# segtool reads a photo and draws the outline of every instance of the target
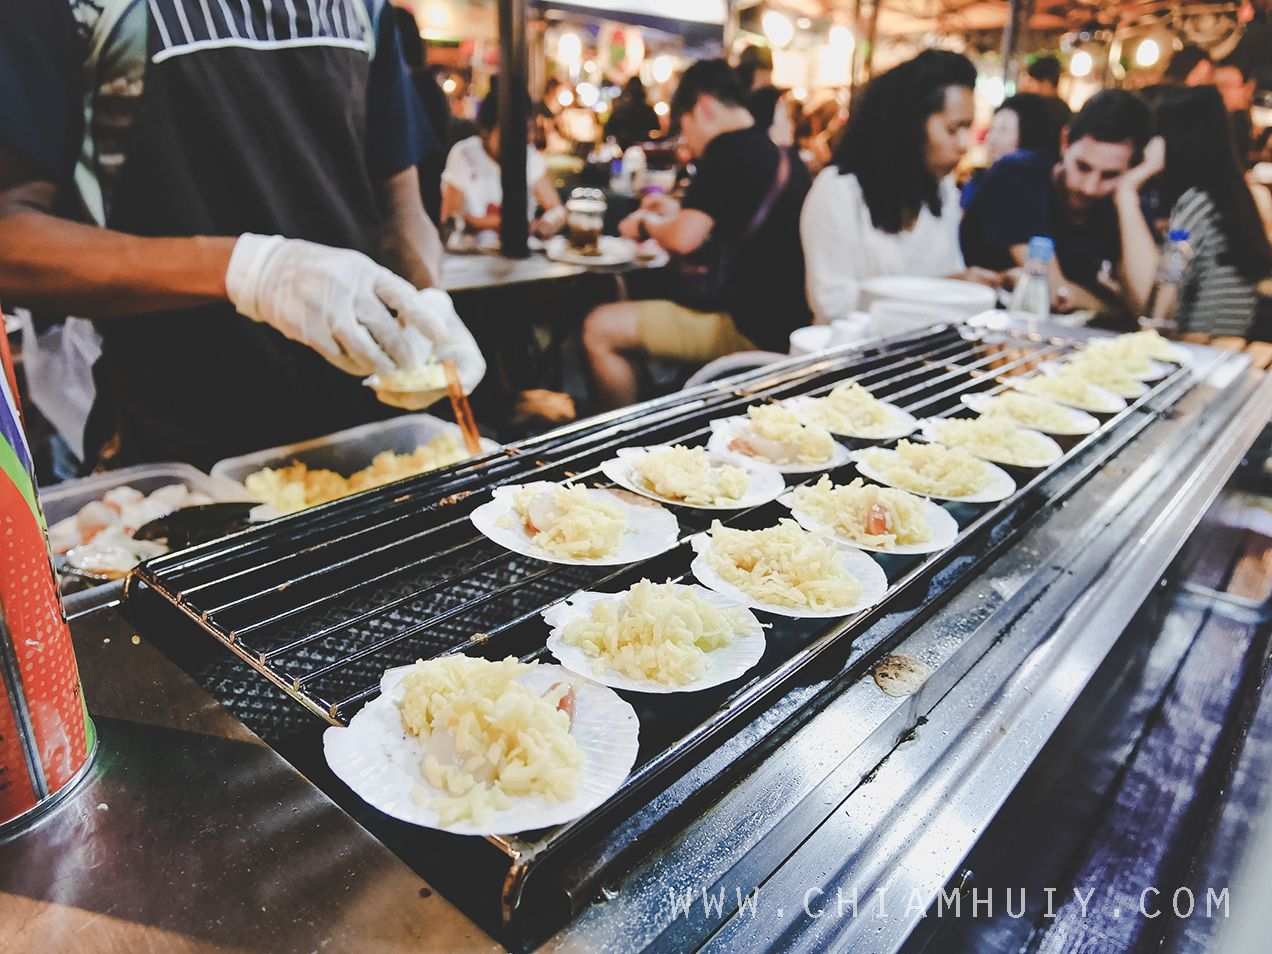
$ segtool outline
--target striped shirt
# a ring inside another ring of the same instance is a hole
[[[1185,275],[1178,308],[1179,331],[1245,337],[1253,319],[1257,301],[1257,284],[1242,275],[1226,258],[1228,239],[1222,230],[1218,212],[1206,192],[1194,188],[1185,192],[1176,203],[1170,215],[1169,229],[1187,231],[1194,256]]]

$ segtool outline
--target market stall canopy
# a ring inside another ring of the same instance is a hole
[[[663,32],[683,35],[694,40],[721,37],[727,16],[726,0],[571,0],[567,2],[552,0],[534,0],[539,9],[568,11],[584,15],[600,16],[608,20],[652,28]]]
[[[1049,33],[1111,27],[1164,16],[1183,29],[1189,42],[1210,46],[1203,39],[1192,35],[1188,27],[1193,20],[1229,19],[1236,25],[1235,4],[1197,0],[1173,8],[1158,0],[1128,0],[1122,3],[1112,3],[1107,0],[1033,0],[1029,22],[1030,30]],[[937,33],[944,35],[1001,29],[1009,16],[1010,0],[882,0],[879,6],[879,33],[884,36],[920,33]],[[788,7],[808,16],[851,13],[858,8],[854,0],[787,0],[777,6]]]

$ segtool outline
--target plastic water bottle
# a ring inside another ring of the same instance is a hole
[[[615,138],[610,136],[605,143],[605,155],[609,158],[611,175],[610,184],[611,191],[622,193],[630,191],[631,178],[630,171],[626,167],[624,152],[618,146]]]
[[[1141,328],[1152,329],[1163,335],[1171,335],[1178,332],[1177,307],[1179,292],[1194,253],[1189,243],[1190,235],[1186,230],[1171,230],[1163,247],[1157,272],[1144,315],[1139,318]]]
[[[1028,257],[1021,276],[1015,287],[1011,301],[1011,312],[1025,315],[1032,321],[1049,319],[1051,314],[1050,263],[1054,255],[1054,243],[1049,237],[1035,236],[1028,242]]]
[[[633,145],[626,150],[623,155],[623,161],[624,173],[629,185],[629,189],[632,193],[639,194],[645,183],[647,162],[644,150],[640,145]]]

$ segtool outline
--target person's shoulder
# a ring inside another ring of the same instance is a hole
[[[842,172],[837,165],[832,164],[823,168],[813,180],[812,190],[832,201],[836,199],[851,201],[859,201],[863,198],[860,184],[855,174]]]
[[[778,148],[769,138],[766,132],[754,126],[744,128],[719,134],[710,141],[704,151],[703,159],[708,159],[713,162],[743,165],[760,160],[774,160],[778,153]]]
[[[1002,157],[985,171],[978,188],[980,192],[1000,190],[1028,190],[1045,188],[1050,178],[1052,166],[1050,161],[1036,153],[1021,150]]]
[[[447,158],[447,166],[454,166],[459,165],[472,166],[474,158],[473,150],[482,148],[479,136],[473,135],[456,141],[449,151]]]
[[[991,170],[997,168],[1006,171],[1011,171],[1017,174],[1025,174],[1045,177],[1049,175],[1054,165],[1052,160],[1038,152],[1027,149],[1018,149],[1004,156],[991,166]]]

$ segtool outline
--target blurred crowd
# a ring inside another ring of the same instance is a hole
[[[584,345],[602,402],[616,406],[636,400],[639,364],[651,358],[698,364],[741,350],[785,351],[790,332],[807,323],[855,319],[864,281],[885,275],[957,278],[1010,291],[1035,249],[1042,248],[1052,313],[1079,313],[1110,328],[1130,328],[1168,293],[1171,328],[1182,333],[1249,336],[1272,265],[1272,198],[1262,160],[1269,136],[1250,121],[1255,80],[1239,59],[1215,64],[1187,47],[1171,63],[1164,82],[1141,90],[1110,89],[1097,93],[1074,115],[1058,96],[1059,62],[1045,57],[1032,64],[1019,92],[997,107],[984,139],[988,165],[966,177],[967,156],[974,140],[976,68],[966,56],[930,49],[878,76],[861,91],[844,123],[838,113],[813,127],[767,79],[762,64],[701,61],[686,69],[669,107],[670,122],[693,170],[678,196],[653,191],[621,225],[621,233],[636,240],[654,239],[673,254],[675,281],[666,299],[616,302],[593,310],[584,327]],[[1183,248],[1187,269],[1159,296],[1163,254]]]

